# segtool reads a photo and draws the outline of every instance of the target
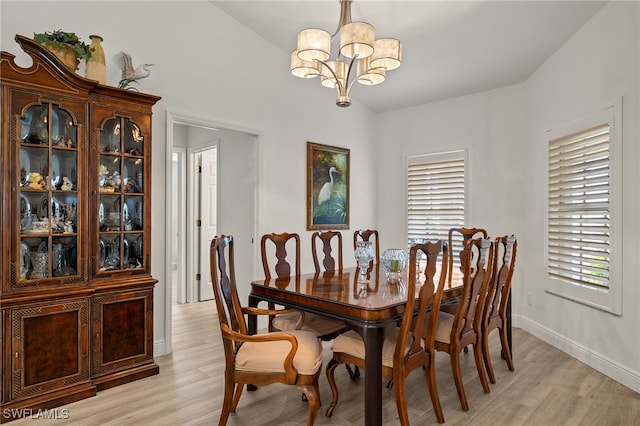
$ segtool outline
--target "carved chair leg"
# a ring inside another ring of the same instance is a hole
[[[473,344],[473,349],[476,366],[481,384],[484,392],[486,393],[490,393],[490,389],[488,383],[487,377],[486,377],[483,365],[483,357],[481,345],[477,344]]]
[[[490,383],[494,384],[496,383],[495,374],[493,369],[490,355],[488,339],[489,337],[489,333],[490,332],[486,331],[482,333],[481,342],[482,348],[482,352],[484,363]]]
[[[320,408],[320,403],[319,390],[317,382],[314,385],[300,386],[299,389],[306,397],[309,404],[309,411],[307,421],[307,426],[313,426],[314,423]]]
[[[356,365],[352,366],[354,367],[353,370],[349,364],[345,364],[345,366],[351,380],[354,380],[360,377],[360,371],[358,366]]]
[[[338,401],[338,391],[334,375],[335,370],[339,364],[332,358],[327,365],[326,370],[326,376],[332,392],[332,400],[326,412],[326,417],[331,417],[336,406]]]
[[[426,365],[423,371],[424,371],[425,376],[432,403],[436,417],[439,423],[444,423],[444,417],[443,412],[438,393],[437,386],[435,371],[435,361],[433,358],[427,367]]]
[[[465,411],[469,410],[468,402],[467,401],[462,378],[460,363],[460,350],[452,350],[450,354],[452,372],[459,399],[461,404],[461,408]]]
[[[234,393],[234,383],[226,378],[225,377],[224,390],[224,396],[222,408],[218,425],[221,426],[225,426],[228,420],[229,415],[232,410],[232,404]]]
[[[503,359],[504,358],[510,371],[514,371],[514,365],[512,359],[512,355],[509,347],[507,335],[507,331],[506,327],[499,328],[499,333],[501,342]]]
[[[243,390],[244,384],[239,383],[235,385],[235,390],[233,400],[231,406],[231,412],[235,412],[240,398]]]
[[[407,410],[404,377],[401,376],[403,375],[399,375],[393,379],[388,382],[395,383],[394,389],[394,393],[396,402],[396,406],[401,426],[409,426],[409,420]]]

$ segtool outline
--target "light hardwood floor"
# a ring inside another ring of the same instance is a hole
[[[437,354],[437,382],[447,425],[640,425],[640,395],[521,330],[514,328],[514,372],[509,372],[499,355],[499,345],[496,331],[492,335],[492,354],[497,381],[488,395],[482,392],[471,353],[462,356],[462,367],[470,409],[467,413],[461,410],[451,375],[448,355],[444,353]],[[174,305],[173,353],[155,358],[160,367],[159,375],[100,392],[97,396],[58,408],[58,415],[65,409],[69,418],[56,420],[24,419],[9,423],[16,426],[75,425],[87,426],[110,425],[162,426],[185,425],[214,425],[218,422],[222,398],[224,360],[213,301],[187,305]],[[236,413],[231,415],[228,425],[302,425],[306,419],[307,409],[295,387],[275,384],[252,392],[244,391]],[[331,393],[323,371],[320,380],[322,406],[316,425],[344,425],[363,424],[363,380],[349,381],[345,368],[335,371],[341,398],[332,418],[325,417],[324,412],[329,404]],[[407,380],[407,392],[409,416],[412,425],[436,424],[423,375],[416,369]],[[383,395],[384,425],[398,425],[393,391],[385,389]],[[331,358],[330,345],[325,344],[325,364]]]

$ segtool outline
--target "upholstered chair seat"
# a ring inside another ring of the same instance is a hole
[[[348,354],[348,355],[364,359],[365,355],[365,348],[363,339],[358,333],[352,330],[340,335],[333,341],[332,347],[332,351]],[[394,364],[394,355],[400,327],[396,327],[393,331],[387,334],[383,343],[382,356],[383,365],[388,367],[393,368]],[[404,355],[408,353],[411,347],[412,338],[406,340]],[[422,342],[421,346],[424,346]]]
[[[239,349],[236,355],[235,362],[236,370],[242,371],[279,372],[284,372],[284,360],[291,350],[291,345],[288,341],[278,340],[269,342],[245,342]],[[300,330],[293,330],[286,333],[295,336],[298,343],[298,349],[295,354],[293,360],[293,366],[301,375],[315,375],[322,366],[322,345],[314,333]],[[286,334],[275,332],[268,334],[273,335]]]
[[[345,330],[345,323],[341,321],[309,313],[305,313],[304,320],[301,330],[312,332],[317,336],[334,336]],[[283,331],[288,331],[295,330],[299,315],[294,313],[276,315],[272,320],[272,324],[275,329]]]

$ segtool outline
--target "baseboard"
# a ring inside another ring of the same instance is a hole
[[[513,315],[513,326],[520,328],[562,351],[629,388],[640,394],[640,372],[634,370],[591,349],[531,320],[521,316]]]
[[[154,341],[154,357],[164,355],[169,353],[165,339],[159,339]]]

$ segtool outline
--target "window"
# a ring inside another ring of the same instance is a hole
[[[616,187],[621,174],[617,168],[621,164],[615,160],[619,145],[614,118],[615,108],[611,107],[593,116],[549,132],[548,143],[547,230],[547,273],[551,280],[550,291],[608,311],[620,313],[619,285],[613,279],[616,273],[616,258],[620,258],[621,254],[616,244],[615,231],[620,225],[616,215]]]
[[[465,222],[465,202],[466,196],[465,171],[468,156],[466,150],[459,150],[450,152],[409,157],[407,167],[407,229],[408,243],[410,244],[417,239],[441,239],[446,241],[448,237],[448,230],[453,227],[463,227]]]

